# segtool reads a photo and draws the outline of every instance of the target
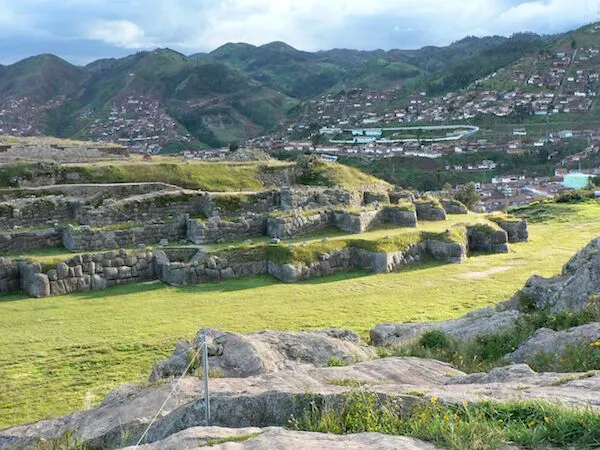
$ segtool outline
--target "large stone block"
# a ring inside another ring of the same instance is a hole
[[[47,275],[40,273],[36,273],[28,280],[27,291],[29,295],[35,298],[42,298],[50,296],[50,282]]]

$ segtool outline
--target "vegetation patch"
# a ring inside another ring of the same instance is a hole
[[[278,265],[291,264],[301,264],[308,265],[319,260],[320,256],[348,247],[348,242],[341,240],[332,240],[327,242],[319,242],[307,244],[287,246],[282,244],[268,246],[267,253],[268,259]]]
[[[479,223],[475,224],[470,224],[466,226],[468,230],[471,230],[480,232],[488,234],[491,234],[501,230],[501,228],[495,224],[487,223]]]
[[[512,216],[508,214],[500,213],[496,213],[485,216],[488,220],[496,224],[505,223],[518,223],[522,221],[522,219],[518,217]]]
[[[241,209],[246,205],[251,205],[256,203],[257,201],[256,195],[248,194],[217,194],[212,197],[213,204],[222,211],[227,212],[233,212],[237,211]]]
[[[400,211],[410,212],[414,212],[416,209],[414,204],[410,202],[406,201],[400,201],[398,204],[394,205],[389,205],[385,207],[387,208]]]
[[[335,385],[345,387],[354,387],[356,388],[361,387],[367,384],[366,382],[357,379],[349,378],[334,378],[336,379],[332,379],[327,382],[331,385]]]
[[[403,413],[400,402],[382,400],[379,395],[366,391],[356,391],[346,395],[340,406],[336,407],[313,400],[298,418],[291,418],[289,428],[304,431],[343,434],[373,432],[414,437],[456,450],[494,450],[511,443],[531,448],[557,447],[562,448],[594,448],[600,441],[600,414],[590,409],[568,409],[540,402],[513,402],[505,404],[489,402],[455,405],[443,405],[435,397]]]
[[[404,356],[413,356],[436,359],[450,363],[457,369],[468,373],[488,371],[493,368],[505,364],[504,356],[512,352],[521,344],[530,338],[537,329],[548,328],[558,332],[578,326],[600,321],[600,303],[592,302],[588,307],[577,313],[571,312],[552,314],[543,311],[529,314],[519,320],[515,329],[486,335],[467,341],[459,341],[448,336],[441,330],[431,330],[423,333],[418,341],[392,349],[385,355]],[[600,370],[600,343],[569,346],[561,354],[537,354],[527,362],[535,371],[568,372],[576,372],[592,370]]]
[[[576,204],[549,204],[556,218],[543,223],[530,223],[530,244],[513,246],[509,254],[492,254],[468,259],[462,265],[427,262],[397,273],[367,276],[362,272],[341,273],[327,278],[287,285],[266,276],[183,287],[164,286],[158,283],[123,285],[105,290],[32,300],[23,294],[0,295],[0,379],[0,428],[66,414],[81,409],[86,393],[91,390],[99,396],[124,383],[136,383],[147,378],[155,361],[169,356],[178,339],[192,340],[198,329],[198,317],[202,318],[203,326],[244,333],[267,329],[293,331],[334,327],[352,329],[367,339],[370,327],[383,322],[417,322],[445,320],[459,317],[474,309],[493,305],[511,297],[533,273],[547,277],[559,273],[563,265],[580,249],[600,234],[600,209],[595,201]],[[362,239],[375,241],[410,233],[415,230],[382,227],[361,235]],[[418,229],[436,233],[444,232],[451,224],[464,222],[463,216],[449,216],[447,221],[420,224]],[[60,256],[60,260],[71,258],[74,254],[64,249],[49,249],[27,253],[37,261]],[[507,270],[481,281],[465,275],[498,267],[505,266]],[[331,241],[348,237],[329,231],[296,240],[319,241],[327,234]],[[209,248],[222,249],[230,245],[220,244]],[[44,339],[39,337],[43,327]]]

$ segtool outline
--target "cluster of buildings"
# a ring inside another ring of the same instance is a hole
[[[168,115],[159,101],[150,97],[128,95],[113,99],[110,111],[106,117],[93,119],[86,130],[86,132],[90,138],[101,142],[115,142],[128,147],[131,151],[141,153],[158,153],[162,150],[165,143],[175,141],[190,142],[192,137],[188,134],[182,134],[175,120]],[[88,118],[91,113],[83,113],[82,119]]]
[[[0,99],[0,135],[8,135],[21,137],[26,136],[40,136],[45,134],[43,119],[44,119],[46,111],[61,106],[66,100],[63,96],[50,101],[41,103],[26,97],[18,99],[11,98],[5,99]]]

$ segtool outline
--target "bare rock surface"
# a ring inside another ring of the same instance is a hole
[[[538,329],[531,338],[518,347],[515,351],[507,355],[508,360],[515,362],[525,362],[529,358],[539,353],[561,354],[567,346],[581,344],[585,345],[600,340],[600,323],[596,322],[560,331],[556,331],[545,328]]]
[[[218,369],[227,377],[245,377],[273,371],[294,369],[306,364],[317,366],[327,366],[330,360],[337,360],[345,364],[375,358],[374,348],[366,346],[356,334],[350,331],[333,329],[307,332],[280,332],[266,331],[245,335],[220,331],[213,329],[202,329],[198,334],[192,345],[184,341],[179,342],[171,358],[156,365],[151,376],[151,381],[181,375],[184,371],[191,357],[196,354],[200,346],[200,337],[203,333],[207,335],[209,362],[211,367]]]
[[[407,437],[386,435],[378,433],[366,433],[343,435],[338,435],[323,433],[315,433],[285,430],[281,428],[268,428],[264,429],[250,428],[236,429],[212,427],[195,427],[176,434],[162,441],[147,445],[139,446],[139,450],[184,450],[200,448],[208,442],[216,439],[241,438],[247,437],[248,439],[237,442],[233,440],[214,445],[209,448],[220,450],[313,450],[377,449],[382,450],[434,450],[438,448],[431,444],[412,438]],[[134,450],[133,446],[124,450]]]
[[[219,378],[210,380],[211,398],[211,425],[236,428],[251,427],[285,426],[292,415],[297,417],[312,400],[335,403],[341,401],[343,395],[353,389],[338,382],[348,379],[365,386],[368,390],[398,401],[406,408],[434,397],[445,403],[475,402],[485,400],[505,401],[538,399],[570,406],[600,408],[600,374],[584,377],[571,376],[567,380],[564,374],[537,374],[523,365],[486,374],[467,375],[439,361],[416,358],[385,358],[354,364],[347,367],[330,367],[322,368],[306,365],[296,370],[283,370],[242,378]],[[107,401],[97,408],[68,416],[15,427],[0,432],[0,448],[31,447],[42,438],[47,440],[63,436],[66,431],[73,431],[78,439],[92,447],[113,448],[134,444],[168,397],[168,401],[148,434],[148,443],[160,441],[183,430],[204,425],[204,402],[202,396],[202,379],[187,377],[177,386],[175,381],[139,390],[129,387],[109,396]],[[130,437],[124,443],[123,436]]]
[[[468,340],[481,336],[494,333],[500,330],[509,330],[515,327],[516,322],[520,316],[519,312],[515,310],[497,311],[491,307],[475,311],[457,319],[440,322],[410,324],[398,323],[385,323],[376,325],[370,332],[371,344],[379,346],[401,345],[418,338],[425,332],[434,329],[443,331],[450,337],[461,340]]]
[[[547,279],[536,275],[529,279],[522,290],[522,295],[533,303],[537,309],[548,309],[553,312],[566,311],[578,311],[585,307],[590,301],[590,297],[596,295],[600,292],[600,238],[596,238],[581,251],[574,256],[564,267],[560,275]]]

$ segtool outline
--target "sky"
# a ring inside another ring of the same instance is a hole
[[[336,48],[350,48],[363,50],[400,48],[411,49],[429,45],[447,45],[468,36],[507,35],[522,31],[531,31],[543,34],[563,32],[600,19],[600,0],[373,0],[369,1],[359,0],[0,0],[0,64],[10,64],[26,57],[42,53],[53,53],[75,64],[84,64],[100,58],[124,56],[141,50],[168,47],[186,54],[210,51],[228,42],[244,42],[259,45],[274,41],[283,41],[301,50],[312,51]]]

